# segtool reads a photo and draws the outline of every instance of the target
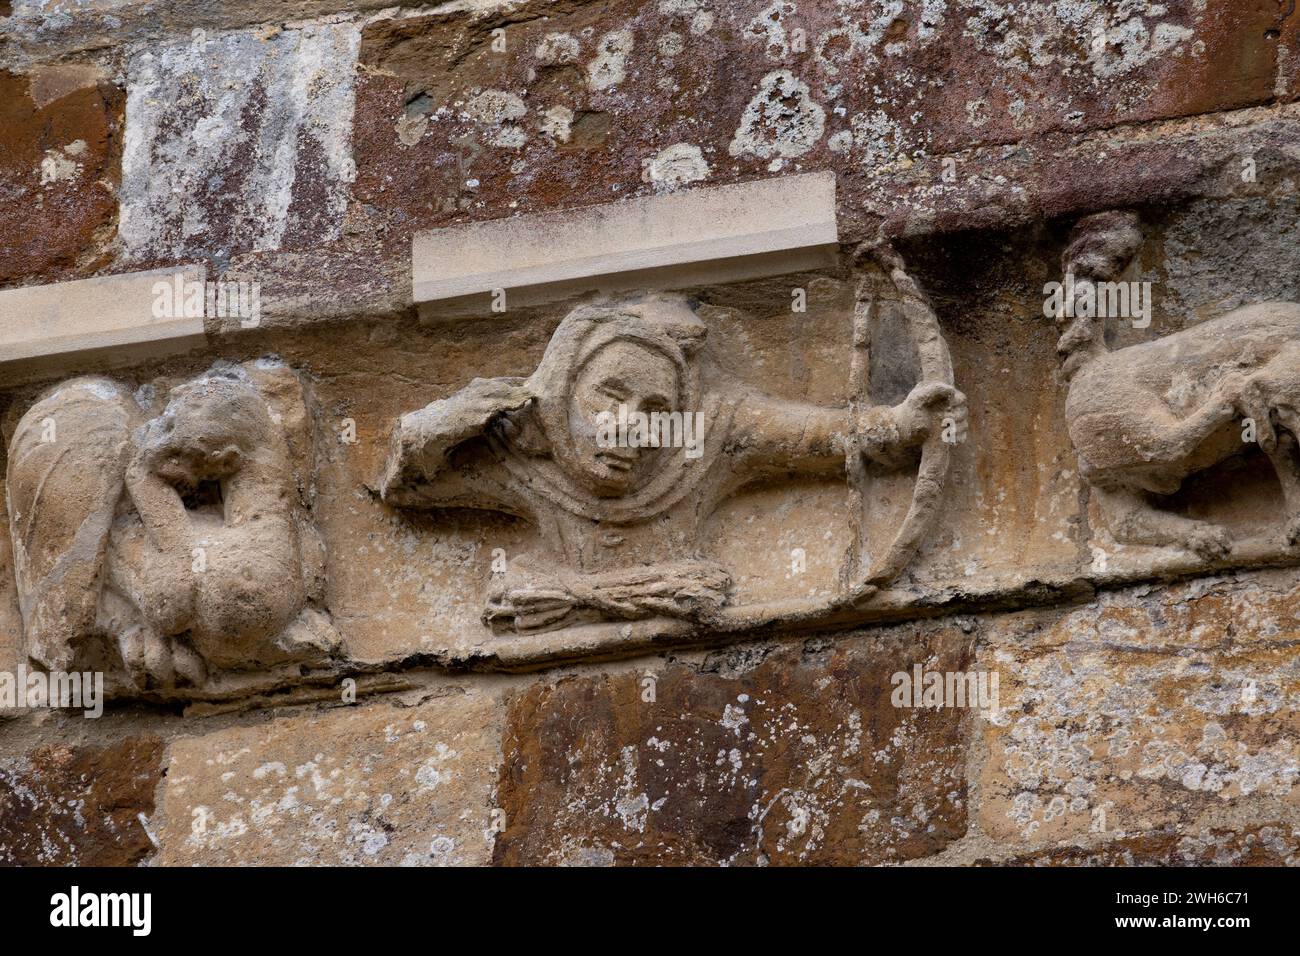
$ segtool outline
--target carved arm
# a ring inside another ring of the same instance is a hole
[[[448,456],[460,445],[482,434],[499,415],[524,407],[533,396],[517,379],[476,379],[467,386],[449,397],[402,416],[394,427],[384,473],[380,483],[380,495],[386,503],[398,505],[456,503],[473,489],[461,487],[455,474],[448,471]]]
[[[892,467],[902,467],[910,451],[922,442],[937,424],[936,409],[952,415],[959,430],[965,427],[965,403],[961,393],[943,383],[926,383],[918,386],[898,406],[828,407],[807,403],[781,400],[750,392],[738,401],[736,425],[737,444],[746,450],[756,469],[818,475],[842,474],[848,448],[855,446],[865,458]]]
[[[156,603],[160,617],[157,623],[165,634],[179,633],[189,626],[193,616],[198,582],[192,569],[194,541],[191,524],[183,502],[177,490],[151,467],[151,450],[147,446],[139,450],[128,465],[125,477],[126,489],[143,524],[148,542],[156,557],[145,561],[149,583],[160,597]]]

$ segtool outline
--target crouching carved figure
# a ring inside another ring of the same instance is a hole
[[[665,616],[715,624],[726,609],[731,581],[728,570],[701,552],[700,529],[719,501],[751,481],[813,475],[852,475],[861,460],[894,469],[915,465],[916,449],[947,422],[956,437],[965,431],[965,399],[951,386],[951,370],[936,323],[895,260],[888,261],[907,289],[896,291],[929,334],[923,347],[948,381],[921,381],[897,407],[863,404],[828,407],[767,396],[701,363],[707,328],[685,299],[652,294],[574,308],[558,326],[536,371],[528,378],[476,379],[452,396],[400,417],[379,488],[384,502],[405,507],[464,507],[502,511],[534,522],[544,545],[538,554],[509,561],[508,571],[493,578],[483,621],[498,634],[543,631],[580,623]],[[601,427],[642,413],[685,429],[685,447],[641,446],[601,439]],[[866,596],[908,558],[925,521],[916,520],[875,581],[867,574],[852,596]],[[943,480],[939,473],[926,484],[927,514]],[[866,365],[854,359],[860,378]]]
[[[1066,411],[1069,432],[1083,474],[1096,493],[1102,517],[1116,541],[1130,544],[1180,547],[1210,560],[1225,556],[1238,544],[1224,527],[1172,513],[1151,497],[1175,493],[1189,476],[1244,452],[1252,435],[1274,464],[1286,505],[1276,544],[1291,548],[1300,538],[1300,458],[1296,457],[1300,428],[1300,303],[1268,302],[1242,308],[1157,340],[1112,351],[1104,344],[1102,319],[1089,317],[1090,309],[1076,309],[1059,320],[1064,329],[1058,344],[1063,376],[1069,384]],[[1137,219],[1132,214],[1113,212],[1088,217],[1078,224],[1063,258],[1064,270],[1076,278],[1076,296],[1092,295],[1097,283],[1114,281],[1125,269],[1143,241]]]
[[[299,381],[288,368],[265,362],[221,367],[172,389],[162,413],[150,418],[131,394],[107,378],[77,378],[45,392],[17,423],[8,453],[7,492],[21,610],[29,656],[49,668],[105,670],[115,693],[168,692],[202,687],[220,672],[242,672],[326,660],[338,644],[333,625],[320,607],[325,553],[306,511],[294,462],[309,454],[307,418]]]

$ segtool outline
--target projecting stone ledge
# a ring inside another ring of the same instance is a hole
[[[424,317],[482,312],[555,300],[584,291],[614,291],[651,285],[662,289],[735,281],[825,267],[833,264],[838,245],[834,174],[828,171],[643,198],[573,210],[459,225],[415,234],[413,241],[413,295]]]
[[[201,265],[92,278],[61,283],[0,291],[0,367],[7,375],[25,372],[43,372],[65,367],[83,370],[90,363],[140,359],[178,353],[205,344],[203,315],[187,316],[182,302],[178,307],[174,295],[168,295],[164,308],[158,308],[157,286],[192,288],[205,282],[205,271]]]

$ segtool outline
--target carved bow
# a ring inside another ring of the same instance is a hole
[[[850,408],[856,420],[860,411],[870,404],[870,345],[872,322],[882,304],[892,307],[900,315],[918,350],[921,382],[953,383],[951,358],[936,317],[923,293],[905,270],[902,259],[886,242],[862,243],[854,252],[853,266],[858,273],[855,298],[850,379]],[[950,462],[950,448],[939,429],[932,429],[922,446],[921,460],[909,510],[890,546],[873,553],[866,538],[869,473],[855,441],[849,449],[847,462],[852,537],[841,574],[841,603],[850,605],[864,602],[897,576],[914,556],[938,512]]]

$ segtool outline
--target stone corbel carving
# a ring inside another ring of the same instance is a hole
[[[1269,302],[1248,306],[1153,341],[1111,351],[1104,341],[1104,321],[1081,307],[1062,317],[1058,352],[1069,389],[1066,407],[1068,430],[1078,456],[1081,473],[1096,494],[1102,518],[1117,543],[1182,548],[1207,560],[1222,559],[1244,544],[1223,527],[1162,509],[1156,496],[1175,494],[1189,476],[1251,450],[1251,433],[1276,470],[1286,504],[1271,547],[1293,548],[1300,539],[1300,459],[1296,452],[1300,430],[1300,303]],[[1143,238],[1135,215],[1110,211],[1080,221],[1063,256],[1063,270],[1074,276],[1076,300],[1093,294],[1097,283],[1116,281],[1137,251]]]
[[[719,502],[748,483],[800,475],[849,476],[857,509],[867,502],[863,463],[894,469],[916,467],[919,448],[925,448],[913,509],[893,546],[854,551],[845,566],[839,604],[865,602],[907,563],[930,522],[946,470],[947,449],[935,446],[945,419],[956,441],[965,430],[965,399],[951,384],[951,366],[933,313],[892,252],[878,250],[861,284],[855,324],[854,400],[844,407],[825,407],[772,397],[727,376],[703,356],[707,327],[684,298],[649,293],[577,307],[559,324],[536,371],[528,378],[477,379],[453,395],[402,416],[395,428],[386,467],[378,486],[384,502],[405,508],[465,507],[506,512],[530,520],[540,532],[541,551],[511,560],[506,574],[494,575],[483,620],[497,634],[521,634],[587,623],[661,617],[684,619],[706,627],[734,626],[756,617],[747,608],[731,606],[729,570],[701,551],[700,528]],[[884,299],[897,310],[921,352],[922,378],[903,402],[893,407],[871,404],[866,394],[869,313]],[[601,424],[636,413],[675,415],[686,429],[687,447],[630,447],[601,442]]]
[[[150,389],[133,394],[106,378],[74,378],[44,393],[16,424],[8,455],[7,492],[22,617],[29,656],[49,669],[104,670],[111,693],[185,695],[220,682],[222,676],[327,661],[339,643],[327,613],[321,609],[325,550],[306,509],[303,476],[309,474],[310,428],[300,382],[290,369],[264,360],[242,366],[224,365],[171,389],[165,408],[150,407]]]

